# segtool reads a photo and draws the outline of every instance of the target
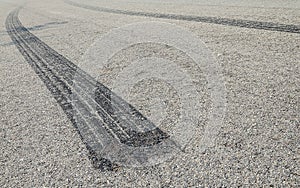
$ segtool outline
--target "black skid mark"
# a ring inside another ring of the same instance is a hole
[[[155,145],[161,142],[169,136],[158,128],[132,106],[115,94],[105,86],[97,81],[70,61],[51,48],[30,32],[24,27],[18,18],[18,14],[20,7],[10,13],[6,20],[6,26],[8,33],[20,52],[46,86],[61,107],[76,129],[90,154],[89,158],[91,159],[93,166],[102,170],[112,170],[118,165],[100,156],[98,151],[104,147],[103,143],[101,139],[114,139],[121,144],[133,147],[143,147]],[[145,128],[146,132],[138,132],[130,128],[134,125]],[[77,83],[76,89],[73,82],[75,75]],[[95,91],[92,96],[85,91]]]
[[[65,0],[66,3],[74,6],[91,10],[95,11],[126,15],[137,16],[149,17],[167,19],[176,20],[180,20],[198,22],[209,23],[223,25],[240,27],[245,28],[265,30],[293,33],[300,33],[300,26],[298,25],[287,24],[268,22],[257,21],[237,19],[222,18],[214,17],[196,16],[186,15],[157,13],[147,12],[143,12],[124,10],[107,8],[91,6],[92,5],[87,5],[75,2],[69,0]]]

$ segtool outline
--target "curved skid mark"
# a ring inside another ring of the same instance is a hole
[[[47,87],[77,130],[90,153],[91,158],[95,167],[102,169],[112,169],[113,163],[99,156],[99,151],[112,143],[124,144],[133,147],[142,147],[155,145],[160,143],[169,136],[158,128],[131,105],[116,95],[104,85],[100,83],[83,71],[70,61],[65,58],[28,31],[18,19],[18,14],[20,7],[10,13],[6,20],[6,28],[11,38],[21,53]],[[144,126],[147,131],[143,132],[138,132],[127,127],[136,124]],[[73,77],[75,73],[80,83],[76,83],[76,88],[73,84]],[[87,91],[95,90],[94,95],[90,95]],[[122,114],[122,119],[119,118]]]
[[[300,25],[292,25],[277,23],[257,21],[247,20],[236,19],[222,18],[213,17],[197,16],[186,15],[170,14],[146,12],[131,11],[125,10],[115,9],[99,7],[88,5],[83,4],[71,1],[72,0],[63,0],[68,4],[78,7],[95,11],[111,13],[117,14],[121,14],[134,16],[138,16],[158,18],[175,20],[179,20],[199,22],[216,24],[223,25],[233,26],[245,28],[256,29],[275,31],[284,32],[296,33],[300,33]]]

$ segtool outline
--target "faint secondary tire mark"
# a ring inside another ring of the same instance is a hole
[[[83,71],[70,61],[51,48],[26,29],[19,20],[18,15],[20,7],[10,13],[6,20],[6,28],[8,33],[20,52],[46,86],[63,110],[78,132],[90,153],[90,157],[95,167],[102,169],[113,169],[114,163],[102,157],[98,150],[109,147],[117,147],[114,145],[126,145],[126,147],[142,147],[158,145],[170,137],[164,132],[158,128],[131,105],[116,95],[110,90]],[[129,129],[129,125],[136,124],[144,127],[144,133]],[[73,77],[76,72],[76,81],[80,81],[74,87]],[[88,95],[86,91],[91,91],[95,91],[93,96]]]
[[[127,10],[115,9],[100,7],[93,6],[75,2],[69,0],[65,0],[66,3],[74,6],[91,10],[95,11],[111,13],[117,14],[121,14],[134,16],[138,16],[158,18],[176,20],[192,21],[196,22],[211,23],[215,24],[233,26],[245,28],[265,30],[294,33],[300,33],[300,26],[298,25],[287,24],[268,22],[257,21],[237,19],[221,18],[213,17],[197,16],[187,15],[171,14],[157,13],[147,12],[131,11]]]

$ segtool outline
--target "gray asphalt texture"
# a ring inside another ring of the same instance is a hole
[[[255,186],[300,187],[300,120],[299,116],[300,76],[300,33],[276,31],[212,23],[150,17],[102,12],[72,5],[61,0],[46,2],[27,0],[19,14],[19,19],[27,29],[52,48],[75,64],[79,64],[82,56],[95,40],[112,29],[132,23],[144,21],[160,21],[172,23],[186,28],[203,40],[222,66],[227,98],[227,109],[224,122],[215,141],[215,146],[202,153],[197,152],[198,143],[203,133],[201,127],[205,125],[210,102],[207,88],[203,87],[203,113],[203,121],[197,132],[199,136],[192,140],[184,152],[180,153],[171,160],[155,166],[141,168],[119,167],[111,171],[104,171],[94,168],[89,158],[89,153],[73,125],[47,88],[18,50],[6,31],[5,22],[9,13],[26,1],[0,1],[0,80],[0,118],[0,187],[96,187],[218,187]],[[262,23],[274,23],[281,26],[292,25],[299,29],[300,17],[300,3],[295,0],[255,1],[251,2],[245,1],[189,1],[171,0],[163,1],[137,0],[99,1],[91,0],[84,2],[72,0],[78,4],[84,4],[89,7],[95,7],[133,12],[148,12],[166,15],[171,14],[202,17],[211,17],[230,20],[247,20]],[[147,102],[133,98],[129,102],[139,107],[147,106]],[[148,89],[147,84],[133,90],[135,95]]]

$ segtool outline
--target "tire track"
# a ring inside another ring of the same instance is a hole
[[[130,11],[126,10],[114,9],[99,7],[92,6],[74,2],[69,0],[64,0],[65,3],[78,7],[87,9],[95,11],[127,15],[134,16],[138,16],[158,18],[176,20],[180,20],[197,22],[210,23],[229,26],[233,26],[245,28],[265,30],[293,33],[300,33],[300,26],[298,25],[285,24],[269,22],[256,21],[237,19],[222,18],[212,17],[198,16],[184,15],[172,14],[154,13],[148,12]]]
[[[126,147],[136,147],[155,146],[167,139],[169,136],[158,128],[140,113],[132,106],[115,94],[113,92],[90,76],[39,39],[25,28],[19,20],[18,15],[20,7],[10,13],[6,20],[6,28],[9,35],[23,56],[47,87],[72,123],[80,135],[90,153],[90,157],[94,166],[103,170],[107,169],[110,170],[116,165],[101,156],[101,150],[111,144],[126,145]],[[143,132],[136,131],[137,126],[143,128]],[[76,88],[73,84],[76,76]],[[91,94],[87,91],[93,91]]]

